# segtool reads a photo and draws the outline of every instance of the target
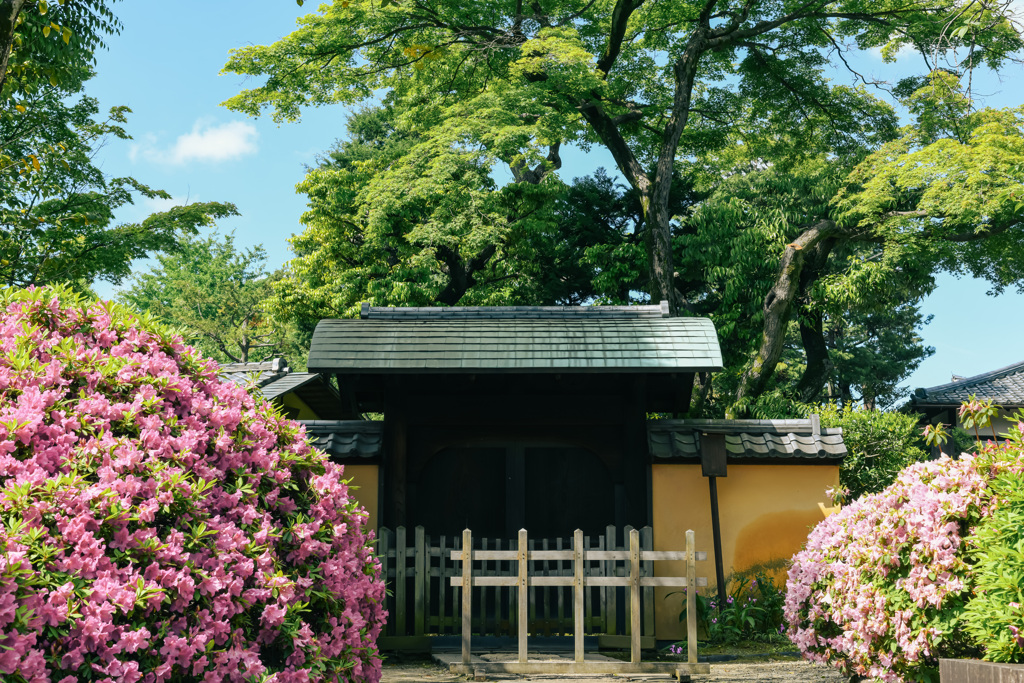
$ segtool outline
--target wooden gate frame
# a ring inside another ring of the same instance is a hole
[[[528,532],[522,528],[518,534],[518,550],[473,551],[471,529],[463,530],[462,549],[451,551],[451,559],[462,561],[462,576],[450,578],[451,586],[462,588],[462,661],[451,665],[452,672],[463,674],[498,672],[516,674],[577,674],[674,673],[678,676],[710,673],[710,664],[697,662],[696,587],[700,584],[696,574],[695,561],[706,559],[706,553],[696,553],[693,530],[686,531],[686,551],[641,551],[638,529],[630,530],[628,550],[584,550],[582,530],[574,531],[573,550],[528,550]],[[641,662],[640,586],[694,587],[687,591],[687,662]],[[518,660],[514,662],[472,662],[471,649],[472,586],[516,586],[518,590]],[[629,662],[584,660],[584,586],[625,586],[630,588],[631,658]],[[541,661],[528,659],[528,590],[529,586],[573,586],[574,660]],[[686,577],[640,577],[640,562],[658,560],[684,560],[687,564]],[[629,560],[630,576],[585,577],[584,567],[587,560]],[[572,560],[575,576],[529,576],[528,565],[531,560]],[[476,560],[518,561],[518,576],[473,576],[472,564]]]

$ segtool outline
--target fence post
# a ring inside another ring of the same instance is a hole
[[[390,563],[388,555],[391,545],[391,541],[392,531],[382,526],[379,531],[378,549],[378,553],[382,566],[381,574],[386,584],[390,583]],[[385,630],[386,635],[395,635],[395,628],[393,620],[389,618],[386,623]],[[389,600],[386,596],[385,600]]]
[[[642,589],[643,597],[643,624],[642,635],[655,636],[654,588],[649,586]],[[649,526],[645,526],[640,530],[641,546],[641,551],[653,551],[653,529]],[[654,576],[654,562],[649,560],[642,563],[642,576],[649,577]]]
[[[630,560],[630,612],[631,662],[640,663],[641,628],[640,617],[640,554],[639,533],[637,529],[632,529],[629,534]]]
[[[687,628],[688,662],[692,664],[697,664],[697,633],[696,596],[695,543],[693,530],[686,530],[687,582],[686,590],[687,610]]]
[[[414,634],[421,637],[425,632],[426,608],[427,593],[429,585],[429,570],[430,564],[425,541],[425,529],[418,525],[415,529],[414,541],[415,545],[414,552],[414,565],[415,569],[414,586]]]
[[[397,526],[396,531],[396,544],[395,553],[396,569],[395,600],[397,616],[396,623],[396,636],[408,636],[406,629],[406,615],[407,603],[406,596],[407,564],[406,530],[404,526]]]
[[[574,555],[574,580],[573,587],[574,595],[573,599],[574,617],[574,657],[576,662],[583,662],[584,658],[584,566],[583,533],[581,529],[575,529],[573,547]]]
[[[529,604],[528,585],[528,565],[527,561],[528,545],[528,533],[526,529],[520,529],[518,533],[518,549],[517,553],[518,569],[517,575],[518,621],[517,625],[518,639],[518,662],[526,662],[528,657],[528,608]]]
[[[471,658],[470,652],[472,621],[472,539],[471,530],[467,528],[463,532],[461,560],[462,565],[462,663],[467,666],[470,664]]]

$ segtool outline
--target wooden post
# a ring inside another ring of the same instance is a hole
[[[427,555],[428,550],[425,541],[425,529],[421,526],[416,526],[414,533],[415,552],[414,561],[415,572],[414,583],[414,635],[419,636],[424,635],[427,606],[426,600],[429,584],[429,559]]]
[[[716,570],[716,576],[719,612],[726,607],[727,594],[724,575],[722,546],[717,487],[717,477],[708,477],[712,519],[712,525]]]
[[[574,533],[573,552],[574,573],[573,592],[574,624],[574,656],[576,662],[584,662],[584,656],[584,566],[583,533],[581,529],[576,529]]]
[[[606,587],[604,591],[606,598],[607,613],[606,614],[606,628],[605,633],[612,635],[618,634],[617,619],[617,588],[613,587]],[[605,545],[605,549],[609,551],[617,550],[617,529],[610,525],[606,527]],[[605,576],[616,576],[618,563],[615,559],[605,562],[604,570]]]
[[[386,584],[393,586],[391,582],[389,554],[392,534],[391,530],[381,526],[379,533],[378,553],[382,564],[381,576],[384,578]],[[389,618],[385,627],[385,635],[395,635],[395,628],[393,619]],[[389,613],[394,614],[393,608]],[[387,602],[390,599],[385,596]]]
[[[472,537],[471,530],[467,528],[463,531],[462,548],[462,647],[462,663],[468,667],[471,660],[470,648],[471,642],[472,618]]]
[[[687,607],[687,628],[688,662],[692,664],[697,664],[697,623],[696,588],[695,549],[694,530],[687,530],[686,535],[687,589],[686,593]]]
[[[407,547],[406,530],[404,526],[398,526],[396,531],[395,563],[396,569],[395,592],[395,600],[397,616],[396,623],[396,636],[408,636],[406,629],[406,618],[407,602],[406,598],[407,588],[406,584],[407,578]]]
[[[639,531],[633,528],[629,533],[630,553],[630,610],[631,662],[640,663],[641,646],[640,593],[640,554]]]
[[[654,588],[649,586],[643,589],[643,624],[642,635],[654,636],[655,630]],[[640,530],[641,538],[641,550],[646,551],[653,551],[653,529],[649,526],[645,526]],[[643,577],[654,577],[654,561],[644,561],[643,566]]]
[[[528,657],[528,566],[527,562],[528,544],[528,533],[526,529],[520,529],[518,533],[518,640],[518,658],[520,662],[526,662]]]

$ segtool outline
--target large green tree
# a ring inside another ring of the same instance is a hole
[[[1004,6],[973,0],[876,0],[686,1],[659,3],[642,0],[482,0],[465,4],[436,0],[336,0],[301,20],[299,29],[275,44],[235,49],[225,71],[267,78],[264,85],[245,91],[227,102],[229,107],[255,115],[270,107],[276,119],[296,120],[303,105],[363,102],[385,89],[418,125],[445,131],[444,144],[484,148],[521,178],[532,163],[557,167],[559,144],[604,145],[641,201],[649,263],[647,290],[653,300],[668,299],[674,312],[683,310],[674,280],[670,200],[678,163],[722,142],[739,122],[748,127],[785,125],[796,136],[806,126],[830,125],[835,137],[856,143],[863,99],[829,83],[824,71],[849,49],[881,48],[892,54],[905,45],[937,57],[954,58],[960,66],[997,65],[1022,46],[1020,37],[1002,13]]]
[[[477,195],[459,189],[454,196],[489,200],[532,183],[543,191],[529,211],[543,224],[565,189],[556,183],[561,144],[602,145],[611,153],[637,204],[644,265],[637,267],[634,249],[597,244],[583,249],[584,263],[601,254],[618,256],[615,268],[605,259],[596,278],[620,269],[619,293],[644,289],[651,298],[668,299],[674,312],[712,315],[731,359],[723,377],[733,414],[750,412],[761,395],[776,390],[803,401],[856,385],[864,397],[880,395],[928,351],[918,342],[897,343],[892,330],[916,328],[914,305],[938,269],[969,269],[1002,285],[1017,281],[1016,267],[999,262],[1000,249],[1019,247],[1014,190],[1020,183],[1017,113],[973,110],[957,79],[979,65],[998,67],[1022,46],[1006,3],[944,2],[647,2],[643,0],[464,3],[340,0],[301,20],[299,30],[272,46],[236,49],[225,70],[267,77],[264,85],[242,92],[226,104],[254,115],[271,108],[277,120],[297,120],[304,105],[363,102],[383,92],[396,129],[415,147],[369,172],[361,215],[398,217],[409,225],[390,234],[421,234],[421,249],[393,255],[392,269],[407,269],[403,295],[440,303],[482,303],[472,295],[439,299],[432,291],[459,269],[455,260],[439,269],[440,282],[408,268],[438,240],[423,226],[421,180],[432,175],[432,202],[462,182],[452,161],[473,159]],[[830,82],[827,68],[845,65],[845,52],[879,47],[888,58],[905,48],[919,52],[929,68],[948,67],[898,89],[916,123],[898,130],[893,108],[865,91]],[[507,245],[531,243],[522,225],[505,223],[500,240],[474,240],[467,231],[449,233],[447,246],[481,273],[515,261]],[[856,338],[874,347],[876,361],[888,348],[907,362],[887,369],[881,389],[849,371],[865,358],[846,342]],[[446,202],[453,218],[492,230],[498,223],[471,203]],[[678,208],[681,180],[712,195],[698,206]],[[322,195],[329,202],[350,200],[325,183]],[[349,254],[365,252],[367,242],[348,240]],[[780,361],[798,371],[777,381]],[[340,230],[324,224],[321,241]]]
[[[641,286],[644,263],[641,235],[642,213],[636,193],[626,189],[601,172],[566,185],[549,173],[537,183],[526,180],[501,186],[492,178],[491,167],[479,151],[438,147],[431,131],[407,130],[394,107],[376,107],[356,113],[349,119],[348,136],[312,167],[297,188],[308,196],[308,209],[300,218],[306,229],[290,241],[296,254],[276,287],[275,314],[298,320],[357,314],[361,301],[382,305],[525,304],[577,304],[589,301],[627,303]],[[677,202],[679,211],[694,198],[685,194]]]

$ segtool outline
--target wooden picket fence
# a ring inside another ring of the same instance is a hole
[[[698,661],[697,644],[696,586],[700,585],[696,572],[696,561],[706,560],[706,553],[696,553],[694,531],[686,531],[686,551],[641,551],[638,530],[630,531],[628,551],[584,550],[583,532],[576,530],[571,550],[529,550],[527,530],[520,530],[516,550],[477,551],[473,549],[471,529],[463,531],[463,551],[451,551],[451,559],[459,561],[463,568],[461,576],[450,578],[451,586],[463,592],[461,661],[449,663],[453,672],[481,679],[490,673],[533,674],[598,674],[675,673],[678,680],[689,680],[689,675],[710,673],[709,663]],[[687,588],[687,662],[643,662],[641,658],[641,591],[645,587],[659,586]],[[518,657],[516,661],[489,661],[472,656],[472,590],[474,586],[501,586],[516,587],[518,595]],[[592,587],[624,587],[631,597],[630,622],[632,626],[630,641],[631,658],[628,662],[605,658],[587,658],[584,649],[584,595],[588,585]],[[574,659],[530,659],[528,655],[529,620],[529,587],[571,586],[574,624]],[[659,560],[685,561],[685,576],[641,577],[640,563]],[[531,560],[560,560],[573,562],[573,576],[530,575],[529,567]],[[586,576],[588,560],[593,561],[625,561],[629,563],[629,576]],[[474,573],[474,559],[504,562],[515,567],[515,576],[481,576]]]
[[[451,586],[452,577],[462,577],[461,561],[452,558],[452,551],[462,551],[462,536],[432,536],[419,526],[410,535],[404,527],[379,529],[378,552],[389,589],[387,607],[389,616],[384,635],[397,638],[436,635],[457,635],[462,633],[462,606],[459,589]],[[632,593],[609,585],[587,585],[584,594],[584,633],[591,635],[625,636],[622,642],[628,642],[633,630],[631,615]],[[516,636],[519,630],[518,590],[514,585],[472,587],[472,634]],[[528,622],[531,635],[569,635],[574,633],[573,590],[571,586],[529,586],[528,591]],[[607,551],[629,551],[630,526],[621,531],[610,525],[603,536],[583,538],[584,550]],[[630,561],[619,560],[587,560],[583,568],[585,577],[629,577]],[[531,575],[543,577],[574,577],[573,560],[530,559],[528,569]],[[640,628],[646,642],[654,637],[654,588],[646,585],[640,591]],[[474,576],[515,577],[519,569],[514,564],[490,559],[474,559]],[[516,551],[518,539],[472,538],[473,551]],[[573,538],[529,539],[529,551],[567,551],[573,549]],[[652,551],[654,534],[649,526],[638,531],[642,551]],[[653,561],[642,561],[640,567],[641,577],[653,577]]]

